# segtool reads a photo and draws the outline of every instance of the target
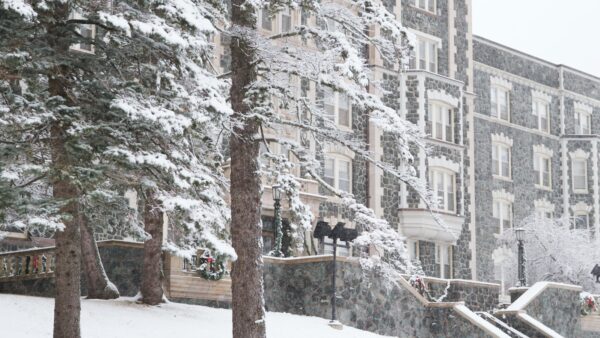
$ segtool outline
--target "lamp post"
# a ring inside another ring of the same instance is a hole
[[[518,272],[519,286],[524,287],[528,284],[526,282],[525,269],[525,262],[526,260],[524,256],[524,239],[525,229],[520,227],[514,229],[515,234],[518,244]]]
[[[336,263],[337,259],[337,244],[338,240],[347,242],[351,242],[359,236],[357,230],[345,228],[345,223],[339,221],[332,230],[328,223],[329,222],[319,221],[313,233],[313,237],[323,240],[325,236],[332,239],[333,243],[332,278],[331,276],[332,284],[332,293],[331,297],[332,311],[332,318],[329,325],[337,329],[342,328],[342,325],[337,321],[336,306],[336,275],[337,267]]]
[[[273,249],[269,254],[271,256],[280,257],[284,256],[281,250],[283,233],[282,235],[281,203],[281,187],[278,185],[272,185],[272,193],[274,201],[274,215],[275,237],[275,243]]]

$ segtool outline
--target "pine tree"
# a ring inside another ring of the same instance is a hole
[[[187,216],[181,225],[187,228],[189,235],[180,242],[188,252],[200,241],[209,242],[234,257],[233,253],[214,231],[224,227],[227,209],[222,199],[220,173],[213,149],[215,127],[229,111],[221,94],[222,84],[203,68],[203,58],[209,50],[207,39],[213,28],[209,20],[214,10],[203,3],[182,0],[120,3],[109,9],[104,1],[70,1],[28,4],[12,1],[0,1],[0,14],[4,19],[0,39],[9,42],[0,46],[0,70],[9,74],[18,74],[17,84],[0,78],[3,103],[9,110],[3,110],[0,120],[6,139],[22,145],[25,156],[10,165],[22,176],[28,176],[33,166],[52,189],[52,196],[43,193],[37,196],[43,208],[37,208],[34,214],[22,215],[23,224],[39,223],[56,229],[57,268],[56,272],[55,337],[79,337],[79,276],[81,249],[80,228],[86,222],[82,211],[89,196],[127,184],[152,188],[159,212],[176,211]],[[163,240],[156,238],[153,255],[159,258]]]

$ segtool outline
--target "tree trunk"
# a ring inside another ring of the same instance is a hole
[[[72,160],[69,155],[69,149],[67,145],[69,136],[67,132],[69,126],[68,122],[63,121],[59,111],[55,112],[56,118],[50,127],[50,149],[52,162],[51,167],[52,172],[51,181],[54,200],[63,203],[59,209],[65,229],[55,232],[55,281],[54,338],[80,338],[80,287],[81,265],[81,245],[80,228],[78,222],[78,199],[80,191],[70,176],[72,172]],[[70,13],[69,3],[65,2],[56,4],[52,13],[54,20],[47,25],[47,36],[49,45],[53,48],[53,52],[60,57],[68,55],[69,45],[69,40],[64,38],[66,33],[64,25],[56,24],[67,19]],[[67,105],[74,105],[68,93],[69,83],[69,68],[65,65],[57,65],[48,77],[49,95],[62,97]]]
[[[115,285],[109,280],[104,269],[92,228],[90,225],[86,216],[82,214],[80,217],[81,243],[82,263],[84,270],[87,289],[87,299],[115,299],[120,296],[119,292]]]
[[[259,126],[257,120],[246,120],[243,125],[235,128],[230,140],[231,172],[230,178],[231,214],[231,228],[232,244],[239,258],[233,264],[231,276],[232,280],[232,306],[233,338],[266,338],[265,325],[265,315],[263,291],[262,229],[261,222],[261,178],[259,174],[259,144],[255,140]],[[244,102],[248,86],[256,80],[257,76],[254,63],[256,55],[251,35],[242,33],[241,36],[233,36],[231,44],[232,62],[232,84],[230,93],[233,110],[238,118],[251,113],[250,108]],[[234,26],[242,26],[256,31],[256,20],[252,6],[247,5],[245,0],[233,0],[232,9],[232,22]]]
[[[80,338],[80,287],[81,259],[80,228],[78,222],[78,204],[77,199],[79,195],[78,188],[66,177],[60,174],[52,182],[54,200],[66,203],[59,209],[63,216],[64,230],[56,232],[55,237],[55,265],[55,290],[56,288],[54,315],[54,338]],[[67,136],[63,125],[56,121],[51,128],[51,141],[52,163],[53,169],[60,173],[69,171],[69,159],[66,153],[65,140]],[[56,84],[53,78],[50,82],[51,91]]]
[[[142,273],[141,294],[143,303],[151,305],[156,305],[162,302],[163,298],[162,279],[162,252],[163,230],[163,213],[159,206],[159,202],[156,200],[153,192],[148,191],[145,201],[144,208],[144,221],[145,231],[152,237],[144,243],[144,255]]]

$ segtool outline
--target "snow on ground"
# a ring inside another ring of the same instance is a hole
[[[82,299],[82,338],[137,338],[162,338],[166,337],[181,338],[193,337],[222,338],[231,338],[231,311],[200,306],[170,303],[156,307],[152,307],[136,303],[131,297],[112,301],[90,300]],[[1,336],[8,334],[13,338],[52,337],[53,311],[54,299],[48,298],[0,294],[0,320]],[[337,330],[329,327],[326,319],[315,317],[301,316],[282,313],[267,313],[267,337],[272,338],[382,338],[383,336],[345,326],[343,330]]]

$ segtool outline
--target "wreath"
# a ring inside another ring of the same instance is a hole
[[[216,259],[210,255],[210,251],[206,251],[199,259],[199,266],[198,270],[201,277],[208,280],[214,280],[212,281],[220,280],[226,272],[225,265],[222,259]]]

